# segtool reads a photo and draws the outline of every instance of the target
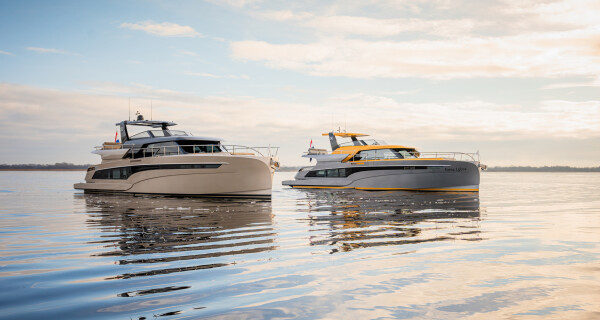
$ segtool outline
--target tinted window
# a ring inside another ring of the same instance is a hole
[[[99,170],[94,173],[92,179],[113,179],[126,180],[132,175],[138,172],[155,170],[176,169],[214,169],[219,168],[222,164],[165,164],[163,165],[141,165],[107,169]]]
[[[179,154],[179,146],[174,142],[161,142],[163,143],[158,143],[150,144],[146,147],[148,154],[149,152],[152,156],[167,155],[174,155]]]
[[[342,177],[346,177],[351,174],[352,170],[352,168],[343,168],[341,169],[331,169],[321,170],[311,171],[307,172],[306,177],[329,177],[333,178]]]
[[[339,177],[339,173],[338,169],[329,169],[327,170],[326,171],[326,176],[329,177]]]

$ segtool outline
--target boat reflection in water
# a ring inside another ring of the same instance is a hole
[[[88,224],[91,228],[101,230],[103,240],[95,242],[103,245],[103,250],[94,256],[109,257],[121,257],[115,263],[124,266],[122,274],[109,276],[106,280],[123,279],[221,267],[236,263],[243,259],[257,259],[253,254],[274,250],[275,233],[272,224],[272,210],[270,201],[243,199],[175,198],[146,196],[83,194],[90,217]],[[125,292],[122,296],[137,294],[134,292]],[[145,293],[161,292],[155,288]]]
[[[290,190],[293,197],[277,197],[272,201],[241,199],[178,198],[122,195],[79,194],[85,201],[90,242],[95,247],[91,261],[93,277],[81,281],[94,284],[94,293],[103,304],[95,309],[96,314],[136,319],[176,315],[188,319],[204,318],[259,319],[305,315],[308,306],[317,305],[330,307],[336,305],[317,293],[324,289],[337,292],[335,287],[323,286],[322,274],[338,273],[341,268],[354,270],[344,276],[357,286],[373,284],[373,279],[361,271],[373,269],[372,264],[391,264],[401,267],[411,264],[407,259],[392,259],[390,255],[421,251],[423,244],[434,241],[480,239],[479,223],[480,215],[478,195],[473,193],[374,192],[355,190],[324,190],[320,191]],[[314,311],[303,318],[320,318]],[[272,206],[278,209],[274,216]],[[290,313],[280,313],[284,309]]]
[[[309,244],[331,246],[330,253],[345,252],[360,248],[420,243],[424,242],[452,240],[467,240],[474,241],[481,240],[481,232],[479,228],[480,214],[479,193],[443,192],[411,192],[403,191],[375,192],[346,189],[342,190],[321,189],[305,191],[309,213],[310,224],[313,229]],[[326,233],[322,227],[326,227],[330,230]]]

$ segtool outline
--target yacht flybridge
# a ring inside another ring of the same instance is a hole
[[[331,148],[331,154],[324,149],[310,148],[303,157],[318,160],[315,166],[301,168],[296,175],[294,180],[283,181],[283,185],[287,185],[296,188],[335,188],[340,189],[349,188],[367,190],[412,190],[435,191],[478,191],[480,180],[480,168],[485,167],[479,163],[479,154],[473,154],[454,152],[419,152],[415,148],[398,145],[388,145],[383,141],[361,139],[367,134],[339,132],[331,132],[322,134],[329,137]],[[336,137],[351,138],[350,142],[338,144]]]
[[[134,121],[122,121],[116,124],[120,129],[121,142],[106,142],[92,152],[101,156],[102,163],[88,167],[84,183],[77,183],[73,187],[89,192],[115,192],[149,194],[216,196],[271,197],[273,172],[278,165],[277,158],[278,147],[248,147],[222,144],[219,138],[193,136],[187,132],[169,129],[176,123],[165,121],[145,121],[141,115]],[[128,126],[148,127],[148,130],[130,136],[128,130]]]

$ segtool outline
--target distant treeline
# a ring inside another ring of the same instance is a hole
[[[493,172],[600,172],[600,167],[581,167],[559,166],[546,166],[542,167],[520,166],[511,166],[509,167],[489,167],[484,171]],[[277,170],[283,172],[293,172],[297,171],[302,167],[298,166],[289,166],[291,167],[282,166]]]
[[[90,165],[86,164],[80,165],[64,162],[59,163],[51,164],[0,164],[0,170],[58,170],[79,169],[85,169]]]
[[[302,166],[292,166],[288,167],[284,166],[281,166],[281,167],[277,169],[277,171],[284,172],[294,172],[298,171],[301,167]]]
[[[509,167],[490,167],[485,171],[496,172],[600,172],[600,167],[580,167],[558,166],[546,166],[542,167],[520,166],[511,166]]]

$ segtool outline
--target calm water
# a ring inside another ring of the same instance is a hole
[[[279,181],[290,178],[294,173],[277,173],[272,201],[191,199],[151,197],[85,195],[72,189],[72,183],[83,180],[83,172],[0,172],[0,319],[290,319],[501,319],[600,319],[600,174],[568,173],[483,173],[480,194],[293,190],[281,187]]]

